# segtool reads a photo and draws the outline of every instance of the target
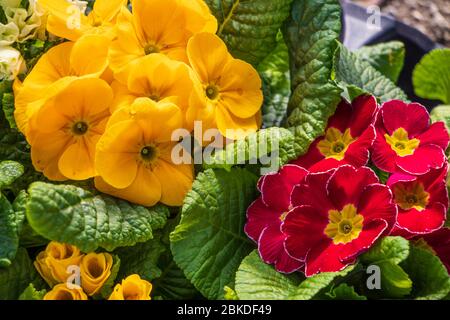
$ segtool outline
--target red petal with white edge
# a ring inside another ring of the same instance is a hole
[[[399,182],[411,182],[416,180],[417,178],[418,177],[407,173],[399,172],[395,172],[389,177],[386,183],[387,186],[391,187],[395,184]]]
[[[429,114],[425,107],[417,103],[408,104],[399,100],[393,100],[383,104],[381,107],[381,114],[384,126],[389,134],[390,136],[396,129],[402,128],[406,130],[410,138],[418,135],[427,130],[430,124],[430,119]]]
[[[300,184],[308,173],[308,171],[296,165],[291,164],[282,167],[278,173],[266,175],[261,185],[262,200],[265,204],[273,209],[280,211],[281,213],[289,210],[290,204],[290,196],[295,185]]]
[[[269,264],[275,264],[277,271],[285,273],[291,273],[301,268],[304,264],[303,262],[296,260],[289,256],[284,247],[284,242],[286,237],[281,231],[279,227],[270,226],[265,228],[261,234],[258,244],[259,253],[263,261]]]
[[[311,251],[307,255],[305,263],[305,274],[308,278],[320,272],[337,272],[342,270],[351,263],[346,263],[342,262],[339,256],[339,247],[332,243],[331,239],[326,239],[317,245],[313,247]]]
[[[350,132],[353,137],[360,137],[363,133],[369,126],[374,124],[376,115],[378,111],[378,105],[376,99],[372,96],[364,95],[355,99],[352,103],[353,108],[353,112],[352,119],[350,125]]]
[[[326,158],[316,163],[309,168],[310,173],[321,173],[329,171],[347,163],[344,161],[340,161],[333,158]]]
[[[420,175],[428,173],[432,168],[436,169],[440,168],[445,164],[446,158],[444,152],[440,147],[433,145],[427,145],[423,146],[419,146],[415,151],[413,155],[402,157],[398,157],[396,161],[399,168],[406,172],[411,174]]]
[[[257,243],[262,231],[269,225],[278,224],[278,227],[281,223],[280,216],[283,212],[276,211],[268,207],[262,202],[260,197],[251,204],[247,210],[247,222],[244,228],[245,233],[253,240]]]
[[[393,229],[389,235],[390,236],[400,236],[408,240],[413,239],[411,238],[417,237],[417,235],[409,232],[407,230],[399,228],[396,224]]]
[[[327,186],[327,192],[329,197],[339,211],[347,204],[353,204],[357,207],[360,196],[366,186],[371,184],[378,183],[379,180],[375,173],[370,169],[366,167],[362,167],[357,169],[352,166],[347,165],[338,168],[331,177]]]
[[[370,125],[362,134],[360,137],[349,146],[345,154],[345,158],[344,159],[347,163],[357,167],[365,166],[369,159],[369,155],[370,155],[369,151],[373,144],[376,136],[374,125]]]
[[[380,169],[386,172],[393,172],[398,171],[396,161],[398,156],[388,143],[386,141],[385,136],[384,138],[385,131],[380,130],[376,130],[376,137],[372,149],[372,162]]]
[[[380,184],[373,184],[365,187],[361,195],[357,209],[356,211],[364,217],[364,224],[376,219],[385,220],[388,224],[387,232],[389,232],[394,226],[397,216],[397,207],[393,201],[393,196],[391,190],[387,186]]]
[[[351,105],[346,101],[342,100],[340,104],[338,106],[334,115],[329,119],[327,129],[331,127],[338,129],[342,132],[343,132],[348,128],[349,128],[350,121],[352,117],[353,109]]]
[[[324,239],[328,239],[324,233],[325,228],[328,223],[328,214],[321,212],[310,206],[301,206],[295,208],[289,212],[282,226],[282,232],[286,235],[285,248],[290,256],[298,260],[304,261],[307,253],[321,241]]]
[[[439,229],[443,226],[446,218],[446,208],[443,204],[439,203],[434,203],[427,207],[423,211],[419,211],[413,208],[407,211],[403,210],[399,210],[397,221],[397,227],[404,229],[408,232],[415,234],[425,234],[430,233]]]
[[[445,150],[446,150],[449,144],[449,135],[444,123],[442,122],[436,122],[431,125],[428,130],[416,137],[420,140],[421,145],[433,144],[438,146]]]
[[[438,256],[446,267],[448,272],[450,273],[450,229],[446,228],[443,228],[439,230],[428,235],[423,236],[423,238],[432,248],[436,252]]]
[[[305,179],[304,183],[295,187],[291,195],[291,202],[293,207],[305,205],[309,205],[315,208],[319,211],[327,214],[330,209],[334,209],[333,205],[328,198],[326,186],[334,170],[325,172],[317,173],[310,173]]]
[[[364,226],[363,229],[359,235],[359,237],[350,242],[346,244],[341,244],[338,246],[339,256],[342,261],[346,261],[351,260],[355,258],[359,255],[368,250],[375,242],[386,230],[388,228],[388,224],[385,220],[377,219],[378,220],[373,220],[368,223],[364,222]]]

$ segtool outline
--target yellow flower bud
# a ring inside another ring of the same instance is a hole
[[[58,284],[50,291],[44,296],[43,300],[88,300],[88,298],[81,288],[77,289],[69,289],[66,284]]]
[[[71,273],[67,271],[70,266],[78,266],[83,258],[83,255],[77,247],[67,244],[63,244],[52,241],[47,246],[45,250],[39,253],[34,264],[35,268],[51,287],[59,283],[66,282]]]
[[[121,284],[117,284],[114,289],[108,300],[151,300],[150,293],[152,289],[151,283],[145,280],[141,279],[139,275],[133,274],[124,279]]]
[[[111,270],[113,263],[113,258],[110,254],[106,253],[89,253],[82,259],[80,268],[81,280],[81,285],[86,293],[91,296],[95,294],[100,290],[111,275]]]

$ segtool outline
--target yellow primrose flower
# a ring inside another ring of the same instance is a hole
[[[186,49],[187,42],[192,35],[201,32],[215,33],[217,29],[217,21],[203,0],[132,0],[132,13],[126,9],[122,9],[118,17],[116,28],[117,37],[113,42],[110,51],[110,58],[111,68],[119,79],[127,79],[127,66],[138,58],[155,53],[162,53],[172,59],[187,62]]]
[[[43,300],[88,300],[88,296],[84,293],[82,289],[69,289],[65,283],[63,284],[59,284],[57,285],[50,291],[44,296]]]
[[[121,284],[117,284],[114,289],[108,300],[151,300],[150,294],[152,289],[151,283],[145,280],[141,279],[139,275],[133,274],[122,280]]]
[[[81,77],[99,77],[104,75],[107,69],[108,62],[107,55],[108,46],[110,41],[103,36],[91,35],[83,37],[75,43],[71,42],[67,42],[54,47],[42,56],[26,78],[22,85],[15,85],[15,110],[14,114],[16,122],[20,131],[26,135],[28,140],[31,140],[28,130],[29,120],[32,116],[43,104],[49,98],[56,94],[72,82]]]
[[[104,131],[110,115],[109,109],[113,98],[113,91],[104,80],[92,78],[84,78],[73,82],[54,97],[46,102],[30,121],[30,125],[33,138],[30,142],[31,146],[31,156],[33,164],[36,170],[44,173],[46,177],[52,180],[84,180],[94,177],[96,173],[94,164],[95,150],[96,145]]]
[[[193,92],[194,85],[193,81],[194,77],[191,70],[186,64],[171,60],[164,55],[160,54],[155,54],[139,59],[130,72],[130,77],[125,85],[117,81],[112,84],[115,94],[113,106],[111,111],[113,112],[125,106],[130,106],[138,97],[148,97],[156,102],[162,101],[171,102],[177,105],[181,110],[184,115],[188,109],[191,96]],[[189,130],[193,129],[193,121],[190,123],[183,126]]]
[[[84,290],[89,296],[93,296],[100,290],[111,275],[111,270],[113,263],[113,257],[108,253],[90,253],[83,257],[80,265],[81,285]]]
[[[92,11],[86,16],[83,10],[72,1],[62,0],[39,0],[39,3],[49,14],[47,21],[47,30],[54,35],[70,40],[75,41],[85,34],[101,34],[113,39],[115,35],[114,31],[114,27],[117,15],[123,7],[127,4],[128,0],[96,0]]]
[[[187,51],[190,63],[198,79],[202,83],[201,94],[198,103],[201,107],[197,108],[198,112],[195,118],[218,128],[223,137],[236,140],[258,130],[260,126],[261,107],[263,100],[263,95],[261,90],[262,82],[257,72],[250,64],[238,59],[234,59],[228,51],[224,42],[218,36],[208,33],[202,33],[196,35],[189,40]]]
[[[67,272],[68,266],[78,266],[83,258],[83,255],[77,247],[68,244],[64,244],[53,241],[47,245],[46,249],[38,254],[34,263],[35,268],[48,284],[51,288],[58,283],[66,282],[67,278],[71,275]]]
[[[97,144],[96,167],[99,177],[95,181],[96,187],[102,192],[146,206],[152,206],[160,201],[168,206],[180,206],[193,181],[193,166],[189,164],[175,165],[172,160],[172,151],[177,142],[172,142],[171,137],[174,130],[181,128],[182,122],[182,113],[176,105],[168,102],[157,103],[148,98],[138,98],[131,106],[122,108],[111,117],[104,135]]]

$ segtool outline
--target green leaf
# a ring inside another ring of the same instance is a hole
[[[9,124],[10,128],[12,128],[16,129],[17,128],[14,116],[14,97],[12,93],[4,93],[2,99],[1,103],[2,107],[5,117]]]
[[[317,296],[331,284],[336,278],[343,277],[353,270],[355,266],[350,266],[340,272],[332,273],[322,273],[306,279],[298,273],[287,275],[278,272],[271,266],[263,262],[260,258],[256,250],[255,250],[243,260],[236,274],[235,290],[240,299],[247,300],[287,300],[311,300]]]
[[[116,279],[120,280],[124,279],[117,276],[121,267],[121,260],[117,255],[113,255],[113,264],[111,268],[111,274],[106,281],[101,289],[99,294],[96,295],[100,298],[107,299],[108,299],[111,294],[113,291],[115,285]]]
[[[258,70],[263,81],[264,103],[262,108],[263,126],[264,128],[275,127],[280,127],[287,116],[287,108],[291,93],[290,84],[289,57],[288,50],[281,33],[279,33],[276,47],[264,61],[259,65]]]
[[[28,287],[30,283],[34,283],[39,277],[25,249],[22,248],[18,250],[16,257],[12,263],[12,265],[7,268],[0,268],[0,300],[16,300],[22,292]]]
[[[30,225],[36,232],[48,239],[77,246],[84,252],[90,252],[102,247],[109,251],[122,246],[132,246],[139,242],[145,242],[153,237],[152,231],[161,228],[166,222],[169,212],[166,206],[158,205],[149,209],[111,197],[100,195],[95,195],[78,187],[67,185],[55,185],[39,182],[35,182],[29,186],[29,201],[27,205],[27,218]]]
[[[337,51],[335,69],[336,80],[345,85],[353,85],[363,90],[372,94],[382,102],[385,102],[394,99],[407,100],[406,94],[391,81],[391,80],[384,76],[366,61],[362,60],[357,54],[351,52],[342,45],[341,44]]]
[[[405,55],[405,47],[403,43],[398,41],[389,42],[363,47],[356,51],[356,55],[362,60],[367,62],[382,74],[396,84],[400,75],[404,65]]]
[[[355,265],[350,265],[343,270],[339,272],[330,272],[320,273],[304,280],[292,294],[290,294],[289,299],[300,300],[310,300],[322,295],[323,291],[332,284],[332,282],[339,278],[345,277],[347,275],[355,268]]]
[[[239,298],[245,300],[286,300],[293,294],[303,278],[298,274],[285,275],[276,271],[272,266],[263,262],[259,256],[257,250],[253,250],[242,262],[236,274],[235,290]]]
[[[256,67],[271,51],[276,45],[276,38],[278,31],[282,24],[288,16],[290,7],[292,0],[278,0],[274,1],[260,0],[205,0],[212,12],[216,17],[219,23],[218,35],[224,40],[233,56],[248,62]]]
[[[450,132],[450,105],[446,106],[440,106],[433,108],[433,109],[430,114],[432,122],[435,123],[433,122],[443,121],[445,124],[448,131]]]
[[[427,250],[413,246],[411,246],[408,258],[400,264],[409,276],[413,282],[412,298],[423,300],[436,300],[445,298],[450,293],[450,278],[445,267],[437,256]]]
[[[344,283],[334,288],[333,288],[331,292],[325,294],[331,299],[334,300],[366,300],[368,299],[364,296],[360,295],[356,292],[355,292],[354,288]]]
[[[119,248],[114,252],[121,258],[121,266],[118,278],[123,279],[132,274],[138,274],[145,280],[151,281],[161,276],[161,271],[157,265],[159,259],[162,253],[166,250],[160,240],[161,235],[155,232],[153,239],[143,243],[139,243],[132,247]]]
[[[13,161],[4,161],[0,162],[0,189],[4,189],[4,188],[9,186],[24,173],[24,168],[20,163]]]
[[[425,55],[416,67],[413,73],[413,83],[416,94],[423,98],[434,100],[439,100],[446,104],[450,104],[450,49],[445,48],[443,49],[436,49]]]
[[[242,140],[238,140],[230,144],[223,150],[216,152],[210,157],[206,157],[204,164],[204,168],[222,168],[230,172],[232,166],[246,164],[260,164],[272,171],[278,171],[279,167],[296,158],[296,154],[293,148],[294,137],[289,130],[282,128],[269,128],[250,135]]]
[[[306,153],[311,143],[319,136],[323,134],[330,116],[334,114],[336,107],[341,99],[341,90],[332,79],[333,62],[341,27],[341,8],[338,0],[294,0],[291,16],[285,25],[284,36],[289,50],[291,70],[291,84],[293,92],[289,105],[288,125],[295,136],[294,146],[297,154],[302,154]]]
[[[381,283],[381,287],[382,297],[387,298],[400,298],[409,295],[412,289],[412,282],[407,273],[399,266],[393,262],[388,260],[379,262],[378,263],[374,263],[380,267]],[[379,292],[375,292],[376,295]]]
[[[181,269],[176,264],[171,253],[169,236],[179,222],[180,214],[177,218],[169,220],[164,228],[160,239],[165,248],[165,250],[160,257],[157,265],[161,272],[158,278],[152,282],[154,290],[152,295],[155,297],[157,296],[167,300],[173,300],[194,299],[202,296],[186,277]]]
[[[360,261],[365,264],[371,264],[385,261],[389,261],[395,263],[393,264],[398,264],[403,261],[408,257],[410,249],[409,242],[405,239],[401,237],[385,237],[380,240],[367,252],[360,257]]]
[[[180,223],[170,235],[171,247],[175,262],[184,272],[186,276],[203,295],[210,299],[222,299],[224,295],[224,287],[233,282],[235,273],[241,261],[252,249],[252,244],[243,231],[246,218],[246,210],[256,196],[256,183],[257,177],[243,169],[233,169],[229,172],[222,170],[208,170],[199,174],[185,200]]]
[[[23,292],[19,297],[19,300],[42,300],[45,295],[47,292],[48,291],[44,289],[40,290],[37,290],[31,282],[29,285]]]
[[[236,292],[231,288],[227,286],[225,286],[224,291],[225,291],[224,298],[226,300],[232,301],[233,300],[239,300],[239,298]]]
[[[15,211],[21,199],[16,200],[12,206],[5,196],[0,193],[0,267],[6,267],[10,266],[16,255],[19,244],[19,236],[25,216],[21,210]]]

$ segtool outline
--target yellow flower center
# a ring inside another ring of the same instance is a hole
[[[63,291],[61,290],[56,293],[54,300],[74,300],[73,293],[72,295],[70,291]]]
[[[404,210],[408,210],[413,208],[419,211],[421,211],[425,209],[429,201],[430,195],[428,192],[426,192],[423,184],[418,182],[414,182],[407,185],[403,184],[399,184],[394,187],[394,193],[395,201],[400,208]]]
[[[288,212],[285,212],[281,214],[279,218],[281,222],[284,222],[287,216]]]
[[[409,139],[407,131],[402,128],[398,128],[400,129],[395,130],[391,136],[385,134],[386,141],[397,154],[397,155],[402,157],[414,154],[415,149],[419,146],[420,142],[418,139]]]
[[[150,145],[142,148],[140,152],[140,157],[142,161],[146,164],[151,164],[157,159],[158,155],[158,149],[154,146]]]
[[[79,122],[74,123],[72,127],[72,133],[77,136],[81,136],[86,134],[89,128],[88,124],[86,122],[82,121],[77,121]]]
[[[325,138],[318,143],[317,147],[322,154],[327,158],[333,158],[337,160],[342,160],[350,144],[357,140],[353,138],[350,133],[350,129],[346,129],[343,134],[339,129],[333,128],[329,128],[325,134]]]
[[[220,94],[219,88],[215,85],[211,84],[206,87],[205,92],[206,96],[211,100],[216,100],[219,96],[219,92]]]
[[[156,53],[160,53],[160,49],[158,45],[151,43],[149,44],[147,44],[144,48],[145,54],[148,55]]]
[[[363,227],[364,216],[357,214],[357,208],[352,204],[347,204],[341,211],[335,210],[331,210],[328,212],[329,218],[329,222],[327,226],[324,231],[327,236],[332,239],[334,244],[343,244],[348,243],[352,241],[358,237]]]
[[[161,98],[158,94],[151,94],[149,97],[150,99],[156,102],[158,102],[162,99]]]

